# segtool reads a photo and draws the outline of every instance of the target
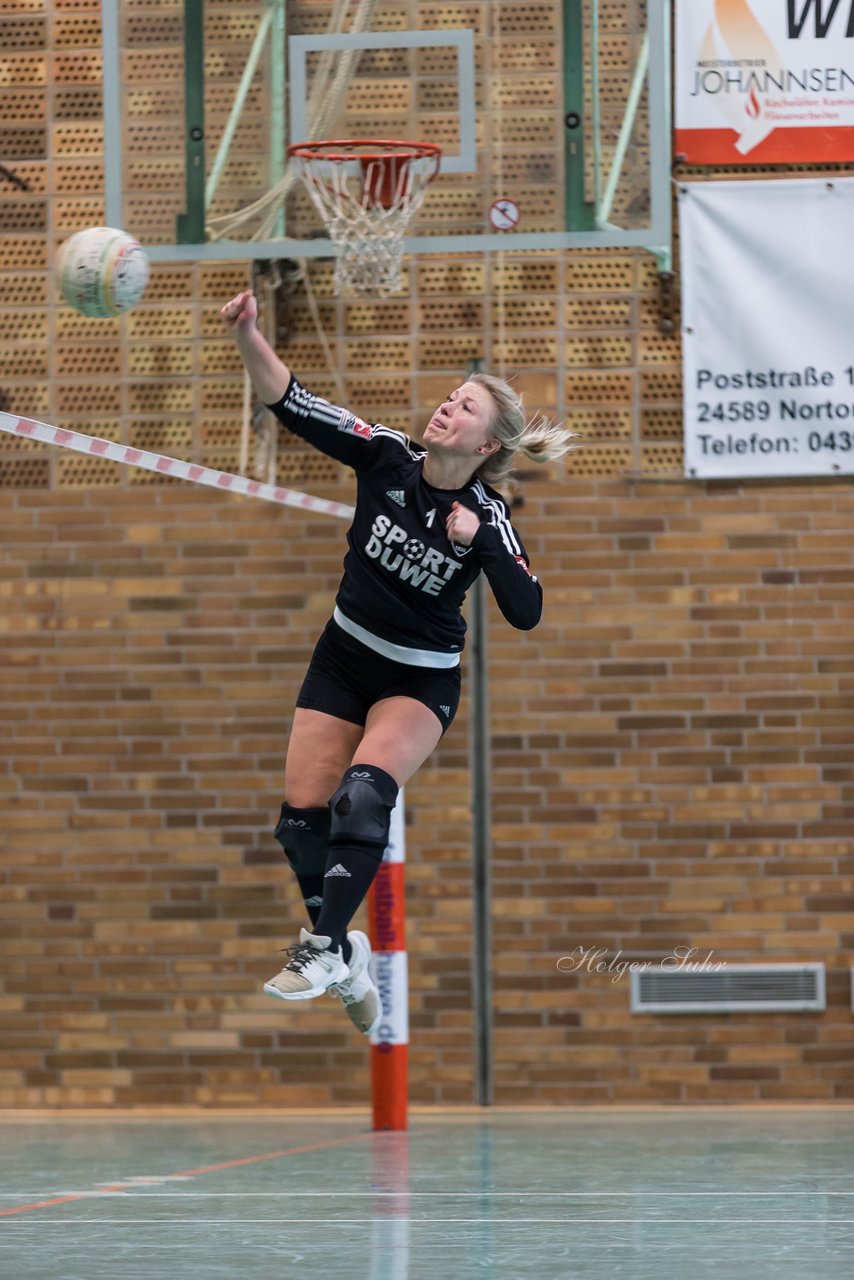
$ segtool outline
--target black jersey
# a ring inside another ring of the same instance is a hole
[[[466,628],[460,611],[466,592],[483,569],[503,616],[516,628],[527,630],[538,624],[542,610],[542,588],[530,571],[528,558],[511,524],[508,506],[497,492],[476,477],[460,490],[433,489],[423,478],[425,451],[402,432],[361,420],[352,413],[311,394],[292,376],[284,397],[269,408],[285,426],[324,453],[353,468],[357,475],[357,501],[344,564],[344,574],[336,598],[335,619],[345,630],[391,658],[425,666],[449,666],[458,663]],[[482,523],[470,547],[450,542],[445,523],[455,501],[473,510]]]

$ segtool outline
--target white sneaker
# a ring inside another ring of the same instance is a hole
[[[287,1000],[303,1000],[317,997],[334,984],[347,980],[350,971],[343,959],[341,952],[330,953],[331,937],[310,934],[304,927],[300,934],[300,944],[287,949],[290,958],[281,972],[264,985],[264,991],[274,997]]]
[[[382,1020],[383,1012],[379,991],[370,973],[371,946],[367,937],[362,931],[348,931],[347,936],[353,949],[349,963],[349,977],[329,987],[329,992],[341,999],[354,1026],[362,1033],[368,1035],[375,1031]]]

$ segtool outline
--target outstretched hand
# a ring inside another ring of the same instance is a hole
[[[258,316],[258,309],[257,300],[252,290],[244,290],[222,308],[220,312],[221,317],[230,331],[243,330],[255,324]]]
[[[458,501],[454,501],[449,515],[446,521],[446,532],[451,541],[464,546],[470,546],[478,531],[481,522],[477,515]]]

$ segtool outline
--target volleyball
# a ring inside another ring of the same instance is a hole
[[[128,310],[138,302],[144,291],[149,277],[149,261],[140,244],[125,231],[104,227],[93,227],[74,234],[60,248],[56,259],[62,296],[73,307],[86,316],[101,318],[111,317]]]

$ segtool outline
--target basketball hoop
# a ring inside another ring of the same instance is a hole
[[[351,290],[358,295],[384,297],[399,291],[405,230],[424,200],[427,187],[439,170],[442,148],[433,144],[392,140],[356,139],[292,144],[287,153],[325,223],[331,240],[338,251],[335,278],[336,292]]]

